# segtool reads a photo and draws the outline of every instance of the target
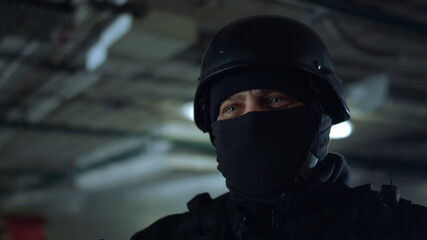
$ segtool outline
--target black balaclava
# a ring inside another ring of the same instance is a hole
[[[289,187],[297,182],[303,184],[309,184],[311,169],[327,155],[327,149],[329,141],[329,131],[332,125],[331,118],[323,113],[314,93],[309,88],[309,77],[303,73],[276,71],[266,71],[257,69],[225,76],[213,85],[210,92],[211,139],[216,148],[218,165],[218,169],[226,179],[226,183],[233,199],[238,201],[251,202],[267,205],[273,205],[277,203],[282,193],[286,192]],[[221,102],[227,97],[235,93],[252,89],[268,89],[280,91],[305,104],[304,106],[274,111],[251,112],[235,118],[218,121],[216,120]]]

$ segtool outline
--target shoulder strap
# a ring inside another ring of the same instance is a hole
[[[191,213],[192,212],[196,211],[209,204],[213,201],[209,193],[205,192],[197,195],[188,202],[187,205],[187,206]]]
[[[365,185],[355,189],[351,194],[352,200],[350,205],[345,209],[343,225],[344,230],[351,235],[356,239],[377,239],[398,240],[400,239],[409,240],[411,235],[411,228],[410,224],[411,212],[411,202],[400,198],[399,190],[396,186],[388,185],[383,185],[379,193],[372,190]]]
[[[348,193],[347,199],[348,199],[344,209],[342,217],[342,221],[340,221],[341,229],[339,232],[341,233],[343,237],[351,237],[348,239],[355,239],[355,232],[357,231],[355,228],[355,224],[358,218],[359,210],[365,205],[372,201],[377,196],[376,192],[372,191],[370,183],[365,185],[362,185],[351,189]]]

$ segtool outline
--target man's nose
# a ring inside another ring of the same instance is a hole
[[[245,110],[244,114],[255,111],[261,111],[263,110],[261,105],[256,101],[248,101],[246,104]]]

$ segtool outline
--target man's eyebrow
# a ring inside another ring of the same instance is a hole
[[[243,94],[234,94],[230,96],[225,99],[224,100],[223,102],[230,100],[244,100],[245,98]]]

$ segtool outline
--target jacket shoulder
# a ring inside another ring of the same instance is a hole
[[[427,207],[416,204],[411,204],[410,208],[406,214],[403,215],[409,215],[407,218],[407,223],[405,223],[409,225],[410,232],[409,230],[408,236],[409,234],[408,239],[412,239],[416,240],[427,239]]]
[[[132,236],[130,240],[149,240],[153,239],[160,240],[167,240],[172,239],[173,234],[175,231],[176,226],[180,223],[183,216],[184,215],[188,213],[182,213],[180,214],[175,214],[166,216],[158,220],[146,228],[136,233]]]
[[[380,192],[372,191],[369,185],[362,185],[351,190],[356,200],[353,203],[353,214],[349,214],[356,218],[349,222],[358,229],[358,235],[363,237],[358,239],[389,239],[418,240],[427,239],[427,208],[400,197],[399,189],[391,185],[383,185]]]
[[[196,228],[202,227],[206,220],[206,218],[198,219],[200,215],[210,217],[208,213],[217,212],[219,207],[229,195],[225,194],[215,199],[210,198],[209,193],[203,193],[196,196],[191,200],[187,204],[189,211],[184,213],[169,215],[158,220],[146,228],[134,234],[130,240],[166,240],[175,239],[178,233],[181,235],[184,233]],[[211,224],[209,220],[207,224]]]

